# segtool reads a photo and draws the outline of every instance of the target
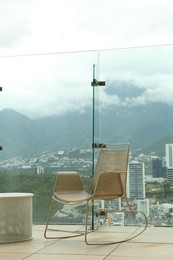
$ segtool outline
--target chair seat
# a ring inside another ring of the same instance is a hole
[[[54,196],[53,197],[54,199],[59,201],[62,202],[71,204],[76,203],[80,203],[87,200],[91,197],[91,195],[83,190],[84,191],[62,192],[54,192]]]

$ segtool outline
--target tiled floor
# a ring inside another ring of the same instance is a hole
[[[172,260],[173,256],[173,228],[162,228],[148,227],[146,231],[140,236],[128,242],[114,245],[105,245],[107,246],[99,245],[86,245],[83,236],[69,239],[61,240],[52,239],[50,240],[45,239],[43,235],[44,231],[44,226],[35,225],[37,226],[33,226],[33,239],[29,241],[16,243],[0,244],[0,259],[5,260],[21,260],[25,259],[30,260],[70,260],[68,259],[75,260],[115,260],[119,259],[122,260],[157,260],[161,259],[168,260]],[[105,227],[96,233],[88,235],[92,240],[99,241],[103,239],[106,241],[111,240],[112,237],[120,239],[128,237],[137,228],[131,227]],[[74,226],[66,226],[66,228],[74,228]]]

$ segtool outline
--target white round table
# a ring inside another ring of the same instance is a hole
[[[31,193],[0,193],[0,243],[7,243],[24,241],[32,239],[32,200],[33,194]]]

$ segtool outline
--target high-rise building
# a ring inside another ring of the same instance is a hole
[[[148,198],[146,198],[142,200],[137,200],[137,209],[138,211],[142,211],[147,215],[145,216],[149,217],[150,207],[149,206],[149,202],[150,202]],[[139,216],[142,216],[140,213]]]
[[[105,200],[104,203],[104,208],[107,209],[107,213],[108,223],[109,227],[110,225],[123,226],[124,224],[124,212],[116,212],[116,210],[121,210],[121,200],[119,197],[118,199],[110,200]],[[111,210],[115,210],[115,213],[114,211],[112,212]]]
[[[172,185],[170,186],[173,186],[173,167],[169,167],[168,169],[167,167],[167,178],[168,182]]]
[[[166,161],[167,175],[167,179],[170,184],[173,185],[173,144],[166,144],[165,148],[166,150]]]
[[[144,199],[145,197],[145,178],[144,163],[142,162],[133,161],[129,163],[129,168],[127,182],[127,194],[128,198],[133,199]]]
[[[121,200],[119,197],[118,199],[110,200],[105,200],[104,203],[104,208],[108,209],[109,211],[109,209],[116,210],[121,210]]]
[[[44,168],[41,166],[37,166],[36,171],[37,174],[44,174]]]
[[[166,144],[165,148],[166,150],[166,167],[168,168],[172,168],[173,166],[173,144]]]
[[[161,159],[159,158],[153,158],[152,161],[152,177],[155,178],[166,178],[167,174],[166,173],[166,168],[167,167],[163,166],[163,163]]]

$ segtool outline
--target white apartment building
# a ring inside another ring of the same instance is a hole
[[[145,174],[144,163],[142,162],[133,161],[129,163],[129,167],[127,181],[127,197],[131,199],[144,199],[145,197]]]
[[[41,166],[37,166],[36,171],[37,174],[44,174],[44,168]]]
[[[149,199],[147,198],[146,198],[142,200],[137,200],[137,209],[138,211],[142,211],[147,215],[145,216],[149,217],[150,209]]]
[[[167,178],[168,182],[172,185],[170,186],[173,186],[173,167],[168,167],[167,170]]]
[[[167,144],[165,145],[166,155],[166,161],[167,175],[167,179],[172,186],[173,184],[173,144]]]
[[[167,144],[165,145],[166,155],[166,167],[169,168],[173,168],[173,144]]]

